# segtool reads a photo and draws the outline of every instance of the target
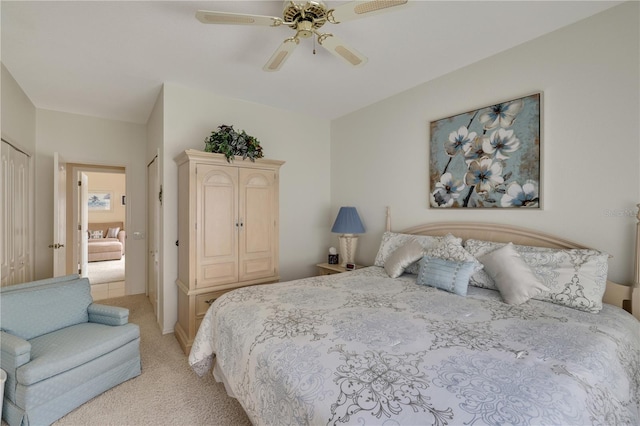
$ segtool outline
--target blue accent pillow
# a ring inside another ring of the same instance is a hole
[[[466,296],[470,277],[475,271],[475,262],[470,262],[452,261],[430,256],[424,256],[419,262],[419,268],[417,282],[420,285],[424,285],[433,287],[462,296]]]

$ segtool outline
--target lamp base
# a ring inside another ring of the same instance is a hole
[[[358,236],[353,234],[344,234],[339,236],[340,256],[342,261],[340,265],[345,268],[347,263],[355,263],[355,257],[358,241]]]

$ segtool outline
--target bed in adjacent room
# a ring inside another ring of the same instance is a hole
[[[400,233],[384,232],[374,266],[343,273],[238,289],[220,296],[208,311],[200,327],[188,361],[200,376],[210,371],[241,404],[255,425],[311,424],[404,425],[565,424],[572,425],[603,424],[636,425],[640,423],[640,322],[622,307],[631,296],[631,288],[607,281],[607,254],[550,236],[519,228],[477,223],[451,223],[420,226]]]

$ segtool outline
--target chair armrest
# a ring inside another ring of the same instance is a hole
[[[27,341],[21,338],[2,331],[0,331],[0,360],[2,369],[4,370],[9,374],[15,374],[16,369],[30,361],[31,344]]]
[[[128,320],[129,310],[125,308],[93,303],[88,306],[89,322],[115,326],[127,324]]]

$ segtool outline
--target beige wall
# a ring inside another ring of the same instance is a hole
[[[36,150],[36,108],[28,97],[23,91],[10,73],[2,63],[0,67],[1,81],[0,85],[1,89],[1,121],[0,121],[2,137],[28,154],[34,155]]]
[[[392,206],[393,229],[399,230],[422,223],[436,221],[471,220],[512,224],[543,230],[609,252],[613,257],[610,262],[610,279],[626,283],[632,281],[636,203],[640,202],[639,81],[639,2],[630,2],[404,92],[332,122],[331,191],[333,213],[344,204],[357,206],[368,230],[361,238],[358,261],[367,264],[373,262],[384,225],[385,206]],[[530,211],[492,210],[441,210],[428,208],[428,146],[430,121],[522,96],[537,91],[543,91],[543,184],[544,210]]]
[[[126,205],[122,205],[122,196],[126,196],[126,175],[122,173],[104,173],[88,172],[86,174],[88,178],[88,184],[89,192],[102,192],[107,191],[112,194],[111,209],[103,211],[88,210],[88,223],[123,222],[126,226]]]
[[[38,231],[36,237],[36,278],[44,278],[52,276],[52,254],[48,246],[53,237],[53,200],[51,187],[53,168],[53,155],[56,151],[68,163],[101,166],[124,166],[126,173],[127,211],[127,237],[126,290],[127,294],[137,294],[146,292],[146,242],[144,237],[146,230],[146,127],[142,125],[48,110],[37,109],[36,198],[39,204],[36,209],[36,222]]]

